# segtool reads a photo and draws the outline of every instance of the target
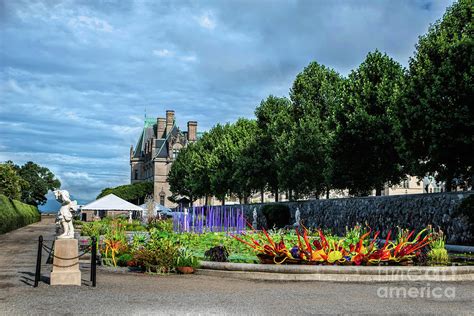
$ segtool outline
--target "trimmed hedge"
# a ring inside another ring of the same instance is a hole
[[[30,224],[38,221],[42,218],[37,208],[34,206],[23,203],[19,201],[10,199],[4,195],[0,195],[0,234],[2,234]]]

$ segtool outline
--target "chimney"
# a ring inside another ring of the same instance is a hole
[[[164,135],[166,127],[166,119],[164,118],[157,118],[157,139],[161,139],[164,138]]]
[[[197,122],[195,121],[188,121],[187,125],[188,135],[187,133],[188,141],[196,141],[197,139]]]
[[[172,110],[167,110],[166,113],[166,134],[168,134],[170,133],[173,126],[174,120],[174,111]]]

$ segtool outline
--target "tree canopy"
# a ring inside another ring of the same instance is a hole
[[[396,60],[377,50],[369,53],[363,62],[346,77],[323,65],[313,61],[297,75],[290,91],[290,98],[270,96],[260,102],[255,111],[255,120],[241,119],[232,124],[216,125],[194,144],[183,150],[172,166],[169,178],[172,191],[195,199],[205,196],[215,196],[222,200],[232,194],[244,199],[254,193],[266,191],[274,192],[276,202],[281,191],[288,192],[290,198],[318,197],[331,189],[346,190],[355,197],[373,193],[380,194],[384,187],[399,184],[408,174],[422,177],[433,174],[440,181],[446,181],[448,191],[455,180],[466,187],[472,179],[474,122],[472,105],[474,85],[473,80],[474,66],[472,0],[460,0],[448,9],[442,20],[432,25],[427,34],[420,37],[415,54],[409,61],[409,69],[405,70]]]
[[[10,162],[2,163],[0,165],[0,193],[6,196],[11,199],[21,200],[22,188],[26,188],[28,184],[26,181],[24,181],[18,173],[13,163],[9,161]]]
[[[350,194],[359,195],[366,195],[374,189],[380,191],[387,182],[395,184],[399,183],[403,174],[401,167],[401,162],[397,150],[399,143],[399,138],[393,113],[395,107],[399,101],[404,84],[404,71],[400,64],[381,52],[376,51],[368,54],[365,60],[356,70],[352,71],[345,83],[342,102],[335,112],[335,127],[330,156],[332,157],[331,179],[335,187],[341,189],[349,189]]]
[[[30,161],[21,166],[16,165],[11,161],[7,161],[7,162],[0,164],[0,192],[10,198],[20,200],[25,203],[36,206],[45,204],[47,200],[46,195],[50,190],[59,189],[61,185],[60,181],[56,179],[54,174],[47,168]]]
[[[145,199],[148,195],[153,194],[153,182],[147,182],[142,182],[131,184],[118,186],[113,188],[104,188],[101,192],[96,198],[98,199],[109,194],[113,194],[121,198],[137,205],[144,203]]]
[[[449,8],[441,20],[432,25],[427,33],[419,38],[415,54],[409,61],[408,78],[404,102],[400,104],[399,115],[401,132],[403,137],[404,145],[402,152],[412,174],[422,176],[428,173],[447,182],[446,189],[450,190],[455,178],[465,183],[472,180],[474,128],[473,107],[474,93],[474,41],[473,6],[471,0],[460,0]]]

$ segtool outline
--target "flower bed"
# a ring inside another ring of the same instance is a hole
[[[415,231],[400,230],[395,242],[390,242],[391,232],[389,232],[384,243],[379,248],[377,241],[380,232],[376,232],[371,240],[367,239],[371,234],[371,228],[366,232],[357,227],[349,231],[344,238],[333,237],[327,238],[322,230],[318,230],[318,237],[313,239],[309,237],[307,229],[303,227],[302,233],[296,228],[298,243],[289,250],[282,238],[278,243],[264,230],[260,233],[255,233],[255,237],[251,237],[249,242],[236,235],[232,236],[256,251],[261,263],[269,264],[320,264],[359,265],[378,265],[382,263],[408,265],[418,262],[424,248],[434,242],[434,234],[426,229],[414,235]]]
[[[136,267],[149,272],[165,273],[176,270],[178,262],[192,262],[196,266],[195,262],[199,260],[241,263],[329,265],[430,265],[431,263],[445,265],[450,262],[440,262],[445,259],[444,235],[429,228],[417,233],[400,229],[397,234],[390,233],[382,240],[378,240],[379,232],[373,233],[370,228],[359,226],[347,230],[345,235],[341,237],[333,235],[328,231],[303,229],[299,230],[282,230],[258,231],[250,229],[240,235],[221,232],[185,233],[173,233],[170,221],[151,221],[152,225],[142,225],[138,232],[124,232],[127,227],[121,219],[98,222],[94,225],[104,232],[100,250],[105,265]],[[389,239],[394,235],[393,240]]]

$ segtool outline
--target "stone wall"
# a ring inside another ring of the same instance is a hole
[[[381,231],[381,237],[385,236],[390,229],[397,231],[397,226],[410,229],[421,229],[430,224],[435,228],[440,227],[447,235],[448,243],[474,245],[473,225],[459,207],[461,201],[469,196],[474,195],[474,191],[466,192],[422,194],[373,197],[302,201],[294,202],[282,202],[289,207],[293,224],[296,209],[299,208],[303,224],[308,227],[330,228],[334,234],[344,234],[346,225],[351,227],[358,223],[367,223],[372,229]],[[248,220],[251,224],[254,207],[257,211],[259,227],[266,227],[266,221],[261,211],[263,204],[251,204],[249,205],[242,205]]]

